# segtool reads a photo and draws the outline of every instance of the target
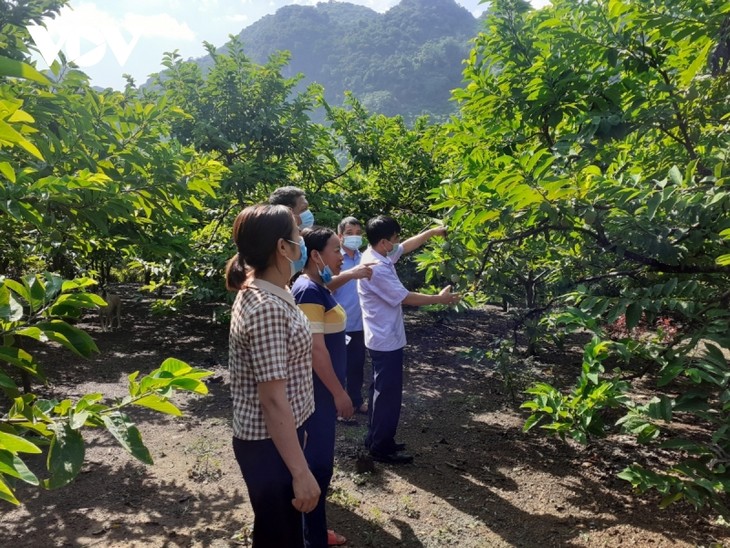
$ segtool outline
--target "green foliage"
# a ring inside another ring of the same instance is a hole
[[[446,222],[461,229],[449,239],[450,249],[430,259],[430,271],[472,280],[471,287],[496,302],[504,300],[523,306],[522,322],[527,328],[527,350],[538,353],[540,339],[548,332],[555,337],[581,329],[592,332],[575,389],[567,395],[544,383],[531,389],[532,400],[524,404],[532,413],[527,423],[585,443],[618,429],[633,434],[641,443],[671,445],[678,437],[677,421],[701,422],[711,433],[709,438],[692,441],[701,460],[690,458],[674,445],[672,470],[639,472],[638,465],[622,475],[640,489],[656,488],[666,496],[665,503],[685,498],[697,506],[708,504],[721,508],[727,491],[727,357],[719,349],[730,349],[730,271],[727,266],[730,200],[727,163],[730,78],[710,61],[722,54],[730,6],[722,2],[645,2],[636,0],[554,1],[552,7],[532,12],[524,1],[494,1],[484,32],[477,37],[465,71],[467,85],[453,94],[461,105],[461,117],[450,124],[448,175],[431,194],[433,209],[446,215]],[[626,381],[626,368],[657,378],[656,396],[646,404]],[[628,333],[612,342],[608,327],[621,319]],[[602,365],[608,357],[623,364],[607,372]],[[605,424],[605,418],[623,412],[617,425]],[[656,325],[669,325],[677,332],[670,336]]]
[[[189,244],[184,234],[201,208],[200,197],[212,195],[223,170],[220,163],[169,140],[168,125],[172,118],[180,116],[179,110],[163,100],[156,104],[141,101],[134,93],[97,92],[88,87],[86,76],[71,67],[54,66],[54,93],[17,80],[0,84],[0,127],[0,220],[0,254],[3,272],[22,276],[29,257],[36,257],[46,267],[70,276],[89,270],[94,262],[118,263],[125,254],[150,259],[185,253]]]
[[[429,193],[443,177],[442,165],[444,161],[439,152],[442,138],[439,126],[429,126],[425,118],[420,119],[409,129],[401,117],[390,118],[380,114],[371,114],[353,95],[349,95],[345,107],[331,107],[324,103],[336,139],[334,143],[346,152],[352,162],[344,170],[344,183],[336,186],[337,195],[328,206],[341,215],[334,223],[351,211],[364,222],[375,215],[386,214],[396,217],[401,224],[406,235],[417,233],[430,223],[431,219],[422,207]]]
[[[66,320],[77,319],[84,308],[94,308],[106,304],[99,296],[84,291],[96,282],[89,279],[64,280],[56,275],[46,273],[42,275],[26,276],[20,282],[8,279],[0,279],[0,335],[3,341],[0,347],[0,366],[0,387],[5,397],[0,424],[0,499],[18,505],[12,486],[11,478],[52,489],[66,485],[76,477],[83,463],[85,450],[82,428],[106,428],[125,450],[141,461],[150,464],[152,460],[137,428],[124,411],[127,406],[140,406],[171,415],[181,415],[180,411],[169,399],[174,391],[182,390],[205,395],[208,387],[201,380],[209,375],[208,371],[193,368],[181,361],[169,358],[157,369],[138,380],[138,373],[130,374],[128,395],[114,403],[103,403],[103,394],[88,394],[75,401],[42,399],[32,392],[22,394],[12,377],[11,370],[19,370],[40,380],[45,380],[41,367],[32,354],[24,349],[24,339],[32,339],[41,343],[55,342],[83,357],[88,357],[99,350],[87,333],[69,324]],[[47,446],[46,466],[49,478],[41,480],[25,465],[22,454],[41,454]]]

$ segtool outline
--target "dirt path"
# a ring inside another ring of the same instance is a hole
[[[616,437],[610,447],[581,448],[520,431],[525,416],[513,405],[495,371],[472,363],[462,352],[473,346],[483,345],[510,328],[507,320],[496,308],[447,317],[412,310],[407,313],[408,346],[404,404],[399,437],[416,457],[413,465],[398,467],[377,465],[375,473],[358,474],[355,466],[366,424],[362,416],[357,426],[338,425],[337,459],[329,510],[331,526],[350,539],[349,547],[622,546],[689,546],[730,545],[730,528],[711,524],[717,516],[696,514],[682,505],[659,511],[656,497],[635,498],[627,483],[615,478],[615,473],[637,458],[637,449],[628,438]],[[25,504],[17,509],[4,506],[0,534],[4,546],[184,546],[217,547],[245,545],[251,517],[244,485],[230,448],[230,406],[227,368],[227,329],[209,322],[213,309],[205,306],[170,319],[149,315],[149,300],[140,297],[127,285],[124,294],[123,328],[106,334],[91,322],[82,325],[96,338],[102,354],[90,362],[80,362],[67,352],[47,351],[37,356],[45,364],[51,383],[44,394],[58,398],[98,391],[110,396],[123,396],[128,373],[153,369],[170,355],[216,372],[207,397],[187,396],[175,397],[185,410],[184,418],[170,418],[135,408],[132,414],[156,463],[149,468],[128,456],[104,433],[89,432],[86,465],[75,483],[52,493],[18,484],[17,494]],[[525,365],[525,376],[573,380],[577,354],[552,353],[543,361]]]

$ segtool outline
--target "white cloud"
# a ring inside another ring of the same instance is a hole
[[[229,19],[233,21],[246,23],[246,22],[250,21],[250,17],[248,15],[244,14],[234,14],[227,17],[227,19]]]

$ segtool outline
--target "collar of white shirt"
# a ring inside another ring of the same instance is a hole
[[[288,291],[265,280],[257,278],[254,279],[249,285],[273,294],[282,299],[293,306],[296,306],[293,296]]]

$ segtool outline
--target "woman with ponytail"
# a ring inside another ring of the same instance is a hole
[[[286,290],[289,279],[306,263],[306,249],[290,209],[280,205],[256,205],[245,208],[236,218],[233,228],[233,237],[238,253],[227,263],[226,284],[229,290],[237,292],[231,315],[229,358],[233,412],[233,450],[246,484],[254,513],[253,548],[304,547],[302,514],[313,510],[320,500],[320,488],[308,465],[302,448],[304,443],[304,424],[314,410],[312,378],[312,338],[307,320]]]

